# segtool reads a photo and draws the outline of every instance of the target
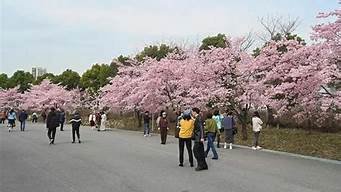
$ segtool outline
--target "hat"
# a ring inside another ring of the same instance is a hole
[[[183,114],[185,116],[190,116],[191,115],[191,111],[192,110],[188,109],[184,111]]]

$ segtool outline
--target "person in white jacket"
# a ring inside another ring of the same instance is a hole
[[[96,117],[95,112],[94,112],[90,114],[89,117],[89,123],[93,131],[95,128],[95,123],[96,125],[95,121],[96,123]]]
[[[101,131],[105,131],[106,129],[106,125],[107,117],[105,113],[106,112],[102,112],[101,118],[101,122],[100,129]]]
[[[252,149],[257,150],[261,149],[261,147],[259,145],[259,138],[262,127],[263,122],[262,121],[258,112],[256,111],[255,111],[253,116],[252,119],[252,125],[254,136]]]

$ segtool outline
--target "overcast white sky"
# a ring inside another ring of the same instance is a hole
[[[172,42],[190,45],[199,43],[203,37],[220,33],[225,33],[233,37],[242,36],[251,31],[258,33],[261,29],[258,19],[267,16],[299,17],[301,23],[296,33],[308,40],[313,25],[320,22],[315,18],[318,12],[333,10],[340,7],[336,0],[223,0],[112,0],[1,0],[1,33],[1,48],[0,73],[6,73],[10,75],[18,69],[30,71],[33,66],[46,67],[48,72],[59,73],[68,68],[82,73],[94,63],[109,63],[115,57],[121,54],[126,55],[133,55],[147,45],[164,42]]]

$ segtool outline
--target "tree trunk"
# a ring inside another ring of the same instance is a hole
[[[151,122],[151,131],[154,132],[154,125],[155,127],[154,122],[154,113],[152,113]]]
[[[311,135],[312,133],[312,126],[311,128],[312,125],[310,117],[308,119],[308,134]]]
[[[142,116],[139,110],[137,112],[138,126],[140,129],[142,126]]]
[[[135,111],[134,115],[137,120],[137,124],[138,128],[141,128],[142,126],[142,116],[140,112],[140,110],[135,110]]]
[[[241,128],[242,136],[242,140],[244,140],[244,141],[248,139],[247,130],[247,126],[246,122],[242,122],[242,130]]]

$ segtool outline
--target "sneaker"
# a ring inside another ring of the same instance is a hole
[[[257,150],[261,150],[263,148],[259,146],[256,147]]]
[[[75,141],[72,141],[72,143],[75,143]]]
[[[232,143],[229,144],[229,149],[232,149]]]
[[[224,144],[224,149],[228,148],[227,147],[227,143]]]
[[[213,157],[212,160],[218,160],[218,157]]]
[[[183,167],[183,164],[181,163],[178,165],[181,167]]]
[[[80,139],[78,142],[79,143],[81,143]]]
[[[252,147],[253,150],[257,150],[257,148],[253,146]]]
[[[144,136],[145,137],[147,137],[146,133]]]

